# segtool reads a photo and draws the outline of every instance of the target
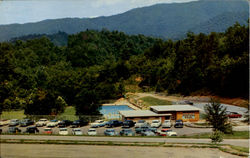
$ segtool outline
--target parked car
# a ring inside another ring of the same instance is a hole
[[[9,123],[9,126],[16,126],[20,124],[18,123],[20,123],[18,119],[11,119]]]
[[[104,127],[107,123],[106,121],[102,120],[96,120],[95,122],[90,124],[91,125],[91,129],[92,128]]]
[[[130,129],[123,129],[120,131],[120,135],[123,136],[133,136],[136,134]]]
[[[88,130],[87,134],[90,135],[97,135],[97,133],[96,129],[92,128],[88,129]]]
[[[9,127],[8,132],[9,133],[21,133],[21,129],[20,129],[16,127]]]
[[[11,120],[4,119],[2,120],[0,120],[0,126],[8,125],[10,121]]]
[[[39,131],[37,127],[33,126],[31,127],[27,127],[25,133],[30,133],[28,134],[33,133],[39,133]]]
[[[162,123],[162,128],[171,128],[172,126],[171,121],[169,120],[164,120],[163,125]]]
[[[46,126],[49,121],[45,118],[40,119],[38,122],[37,121],[35,125],[37,126],[35,127],[39,127]]]
[[[156,136],[156,134],[152,131],[149,129],[145,129],[147,130],[143,130],[141,133],[142,136]]]
[[[138,120],[135,125],[135,127],[139,127],[144,126],[148,123],[144,120]]]
[[[75,135],[83,135],[83,133],[81,129],[82,128],[73,128],[72,130],[72,134]]]
[[[21,121],[20,124],[21,127],[25,127],[31,125],[35,124],[34,123],[34,121],[32,121],[29,119],[25,119]]]
[[[53,133],[52,128],[44,128],[44,132],[42,133],[47,134],[52,134]]]
[[[242,115],[236,112],[233,112],[227,111],[227,116],[230,118],[241,118],[242,116]]]
[[[157,133],[157,128],[151,127],[148,128],[148,129],[155,133]]]
[[[135,131],[137,134],[141,134],[141,132],[146,130],[151,128],[149,127],[151,126],[144,126],[146,125],[139,127],[135,127]]]
[[[127,128],[134,127],[135,124],[136,123],[131,120],[125,120],[123,123],[122,128]]]
[[[161,125],[161,121],[159,120],[153,120],[150,126],[152,127],[159,128]]]
[[[49,122],[48,122],[46,126],[50,128],[52,127],[56,127],[58,125],[59,121],[55,119],[53,120],[52,120]]]
[[[73,120],[72,127],[73,128],[84,126],[88,124],[88,122],[83,120],[75,120],[74,122]]]
[[[69,133],[67,128],[59,128],[59,135],[68,135]]]
[[[193,105],[193,102],[192,102],[188,100],[184,100],[185,105],[186,104]]]
[[[174,126],[176,128],[183,128],[184,125],[182,120],[176,120],[176,122]]]
[[[104,135],[107,136],[113,136],[117,135],[117,132],[113,129],[107,129],[104,131]]]
[[[162,129],[160,130],[156,133],[160,136],[177,136],[177,133],[172,131],[171,129]]]
[[[122,125],[122,122],[121,122],[117,120],[112,120],[108,122],[107,121],[106,127],[110,128],[113,127],[117,127]]]
[[[58,127],[61,128],[65,127],[70,126],[73,122],[69,120],[63,120],[58,123]]]

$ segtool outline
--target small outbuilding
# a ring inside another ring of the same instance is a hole
[[[152,106],[151,105],[150,110],[139,110],[123,111],[119,111],[120,115],[122,116],[122,120],[135,120],[133,121],[142,120],[146,120],[150,122],[157,119],[162,121],[171,119],[172,120],[182,120],[185,122],[194,122],[199,120],[199,113],[201,109],[198,108],[190,105],[162,105],[160,106]]]

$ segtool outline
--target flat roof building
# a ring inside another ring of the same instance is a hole
[[[160,106],[150,106],[150,110],[139,110],[123,111],[119,111],[120,115],[121,115],[123,120],[141,120],[139,119],[148,120],[152,120],[159,119],[162,121],[167,120],[165,119],[177,120],[182,119],[180,120],[187,121],[192,121],[190,122],[198,121],[199,119],[199,111],[202,110],[198,108],[190,105],[162,105]]]

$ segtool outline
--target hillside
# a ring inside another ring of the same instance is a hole
[[[69,18],[50,20],[46,20],[39,22],[22,24],[0,25],[0,41],[5,41],[15,37],[23,36],[31,34],[53,34],[61,31],[70,34],[76,33],[88,29],[93,29],[100,30],[104,28],[111,30],[115,30],[122,31],[128,34],[141,34],[158,37],[177,39],[181,38],[185,35],[187,31],[193,31],[197,33],[202,32],[207,33],[211,31],[219,32],[224,31],[227,27],[232,25],[237,21],[241,24],[246,24],[249,12],[248,13],[249,6],[247,1],[239,0],[240,1],[218,0],[210,1],[204,0],[186,3],[159,4],[147,7],[133,9],[124,13],[107,17],[87,18]]]

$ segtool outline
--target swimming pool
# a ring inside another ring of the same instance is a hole
[[[134,110],[126,105],[110,105],[108,106],[102,106],[100,112],[101,113],[103,114],[106,119],[116,119],[120,118],[118,111],[121,111]]]

